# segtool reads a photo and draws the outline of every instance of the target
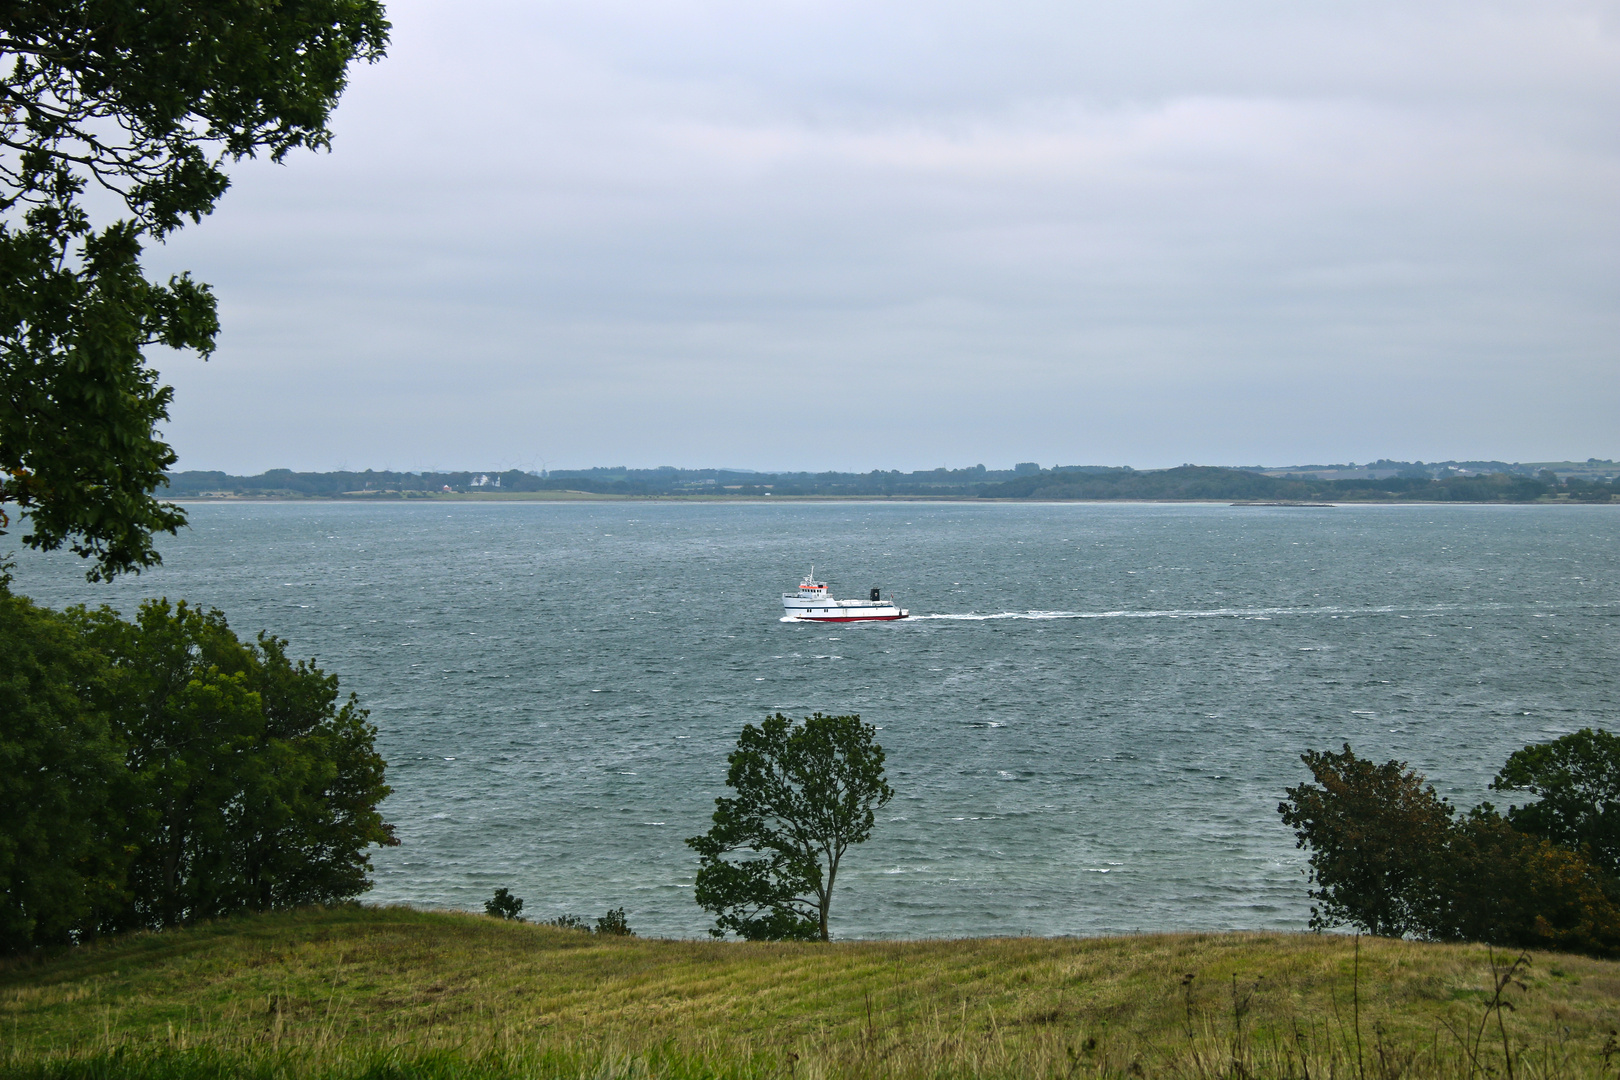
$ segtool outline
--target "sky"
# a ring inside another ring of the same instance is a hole
[[[1620,0],[1273,0],[1069,2],[620,0],[433,3],[393,0],[389,57],[356,71],[334,117],[332,152],[240,164],[217,212],[149,253],[155,270],[189,269],[218,293],[224,328],[214,357],[152,352],[177,397],[165,432],[185,469],[571,468],[606,465],[853,470],[1051,464],[1311,464],[1376,459],[1620,459]]]

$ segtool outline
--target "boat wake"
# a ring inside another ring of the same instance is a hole
[[[972,622],[1011,620],[1041,621],[1064,620],[1149,619],[1209,619],[1230,618],[1265,621],[1280,617],[1301,616],[1344,618],[1390,615],[1403,619],[1441,618],[1522,612],[1520,605],[1486,603],[1482,605],[1439,605],[1420,607],[1385,606],[1353,607],[1331,605],[1311,606],[1195,609],[1081,611],[1051,610],[1029,610],[1025,611],[911,614],[907,621],[949,621]],[[1560,612],[1528,612],[1535,618],[1557,618]],[[1608,609],[1618,606],[1613,604],[1596,604],[1577,607]],[[804,622],[808,620],[787,616],[781,622]]]
[[[911,615],[912,621],[933,620],[968,621],[1022,620],[1141,619],[1167,618],[1172,619],[1237,618],[1264,620],[1279,616],[1304,615],[1354,616],[1398,613],[1400,609],[1392,607],[1351,608],[1326,606],[1322,607],[1285,607],[1157,610],[1071,611],[1032,611],[991,613],[940,613]],[[1448,608],[1423,609],[1425,615],[1436,615],[1453,610]]]

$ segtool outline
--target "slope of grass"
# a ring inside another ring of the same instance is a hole
[[[463,914],[355,907],[232,919],[180,931],[139,935],[0,968],[0,1076],[565,1076],[1206,1076],[1397,1080],[1430,1076],[1612,1076],[1620,1060],[1612,1032],[1620,1022],[1620,963],[1564,956],[1534,956],[1501,993],[1510,1009],[1488,1009],[1510,957],[1481,947],[1289,934],[1181,934],[1102,939],[986,939],[810,945],[614,939]]]

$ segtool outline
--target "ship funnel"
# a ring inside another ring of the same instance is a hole
[[[873,587],[870,591],[870,601],[874,603],[878,602],[880,599],[881,590],[877,587]]]

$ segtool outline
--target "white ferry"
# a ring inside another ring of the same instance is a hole
[[[892,621],[908,617],[909,611],[897,607],[893,601],[882,599],[880,588],[872,588],[868,600],[839,600],[831,598],[826,583],[815,580],[812,566],[811,573],[802,580],[796,593],[783,593],[784,621],[803,621],[839,623],[861,621]]]

